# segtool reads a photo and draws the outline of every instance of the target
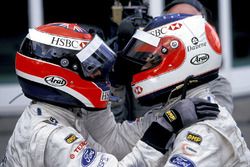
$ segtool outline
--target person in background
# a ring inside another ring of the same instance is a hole
[[[19,83],[25,96],[33,100],[26,108],[17,122],[15,128],[6,148],[6,154],[0,165],[6,167],[22,166],[29,167],[60,167],[67,166],[74,167],[87,166],[105,166],[109,167],[116,166],[131,166],[135,167],[148,166],[158,166],[159,159],[163,157],[166,151],[172,143],[172,135],[181,129],[199,121],[206,119],[215,119],[219,113],[218,106],[200,100],[192,99],[197,107],[201,102],[201,106],[208,107],[212,105],[209,109],[203,110],[190,107],[191,117],[185,114],[186,110],[173,107],[176,115],[176,120],[171,122],[166,119],[159,119],[155,118],[144,123],[150,124],[144,135],[136,143],[131,151],[119,161],[116,157],[106,152],[105,148],[95,141],[85,127],[85,120],[88,115],[83,114],[94,112],[96,113],[106,111],[107,115],[111,113],[107,107],[109,103],[110,91],[110,86],[108,78],[109,73],[116,59],[116,55],[104,42],[97,34],[91,34],[77,24],[60,22],[56,22],[29,29],[29,32],[23,41],[19,50],[16,54],[16,72]],[[101,132],[103,133],[108,132],[109,128]],[[128,131],[129,136],[133,136],[132,132]],[[108,127],[109,123],[104,126]]]
[[[236,166],[245,167],[250,166],[250,152],[240,130],[237,125],[230,112],[216,97],[211,91],[210,84],[218,78],[222,61],[221,46],[219,37],[215,29],[200,15],[181,14],[177,13],[159,16],[155,18],[142,30],[137,30],[126,46],[120,54],[116,63],[122,68],[128,68],[122,75],[127,77],[129,82],[134,96],[141,105],[150,106],[156,106],[135,122],[130,123],[128,127],[127,120],[121,124],[117,124],[109,119],[112,115],[112,113],[101,112],[89,113],[86,126],[93,138],[116,156],[121,158],[129,152],[136,143],[144,133],[148,126],[145,122],[145,118],[157,116],[161,118],[163,112],[166,120],[174,121],[176,118],[175,109],[183,108],[187,117],[193,115],[188,111],[196,104],[191,101],[187,103],[191,98],[200,98],[218,104],[220,112],[217,119],[198,122],[178,131],[173,138],[174,142],[165,155],[160,161],[159,167],[163,166],[167,167],[178,166],[214,166],[212,167]],[[205,110],[211,107],[196,106],[196,109]],[[159,133],[157,129],[152,128],[152,132]],[[141,126],[140,131],[135,131],[139,125]],[[128,131],[134,131],[133,135],[129,135]],[[184,105],[178,104],[186,100]],[[102,132],[107,129],[109,131]]]
[[[112,88],[111,88],[113,95],[119,97],[119,100],[112,102],[112,111],[116,117],[117,122],[121,122],[125,120],[134,120],[139,117],[143,116],[150,108],[154,108],[156,106],[143,106],[139,104],[137,99],[134,98],[130,85],[127,80],[125,74],[123,76],[122,73],[126,72],[129,68],[122,69],[120,66],[115,64],[114,72],[111,72],[111,80]],[[175,13],[183,13],[197,15],[201,15],[207,19],[207,20],[211,20],[211,18],[208,18],[210,15],[207,9],[197,0],[173,0],[165,6],[164,10],[163,10],[162,14]],[[231,114],[233,111],[233,101],[232,94],[231,85],[228,80],[221,75],[220,76],[208,84],[211,92],[220,103],[221,105],[226,107]],[[123,24],[129,24],[130,32],[126,28],[126,39],[129,39],[132,35],[135,32],[136,28],[140,28],[146,24],[141,25],[137,25],[133,24],[133,19],[124,19],[124,23],[122,22],[121,26],[124,27]],[[122,32],[120,32],[120,36],[122,36]],[[146,19],[140,18],[145,21]],[[151,20],[146,20],[149,22]],[[134,27],[131,25],[135,25]],[[125,46],[124,44],[121,46]]]

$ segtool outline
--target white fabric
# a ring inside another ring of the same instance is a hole
[[[165,167],[179,165],[191,165],[200,167],[205,166],[221,167],[228,166],[234,166],[241,167],[250,166],[250,153],[240,131],[232,117],[225,107],[220,107],[220,113],[217,119],[213,120],[208,120],[194,124],[188,128],[184,129],[178,134],[173,146],[173,150],[166,154],[164,159],[162,159],[162,167],[166,163]],[[92,122],[92,126],[85,127],[88,129],[92,129],[91,132],[92,137],[105,147],[105,149],[120,159],[129,152],[131,149],[141,137],[149,125],[149,120],[153,121],[157,116],[161,116],[163,112],[170,108],[179,99],[177,98],[170,103],[167,107],[159,109],[159,107],[153,111],[149,112],[142,118],[136,122],[130,123],[126,121],[121,124],[115,124],[112,120],[112,114],[98,113],[89,113],[88,120],[84,123]],[[216,103],[214,96],[210,93],[206,84],[191,91],[187,95],[187,97],[198,97],[206,99]],[[189,132],[198,135],[202,138],[202,142],[198,144],[193,141],[187,140],[187,135]],[[95,125],[94,121],[98,122]]]
[[[85,117],[76,116],[82,112],[72,111],[44,103],[36,103],[28,106],[23,113],[16,125],[14,132],[9,141],[6,152],[5,166],[8,167],[20,166],[27,167],[61,167],[68,166],[66,167],[81,166],[109,167],[116,166],[136,166],[140,167],[145,166],[158,166],[157,161],[164,156],[159,152],[141,141],[137,141],[130,153],[119,162],[113,155],[104,152],[106,150],[93,140],[86,130],[83,123],[84,123]],[[71,142],[65,142],[69,137]]]

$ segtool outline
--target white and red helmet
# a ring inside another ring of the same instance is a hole
[[[218,35],[214,29],[203,17],[198,15],[178,14],[169,14],[154,18],[143,30],[138,30],[124,49],[122,55],[123,59],[127,61],[126,67],[129,63],[129,72],[132,76],[131,84],[134,95],[142,104],[147,105],[157,102],[166,102],[171,91],[179,85],[183,84],[186,78],[193,75],[193,79],[197,80],[196,86],[205,83],[214,79],[218,76],[218,71],[221,65],[222,59],[220,41]]]
[[[29,32],[23,41],[19,50],[16,54],[16,73],[23,91],[26,96],[33,99],[67,107],[84,107],[90,109],[101,109],[106,108],[109,98],[110,90],[109,86],[108,75],[116,57],[115,53],[110,49],[98,35],[89,33],[82,27],[76,24],[68,23],[59,23],[52,23],[40,26],[36,28],[29,29]]]

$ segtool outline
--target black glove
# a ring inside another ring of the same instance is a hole
[[[176,133],[180,130],[199,121],[213,119],[215,119],[219,113],[219,109],[217,104],[209,102],[209,101],[203,99],[197,98],[188,98],[180,101],[176,103],[176,104],[163,114],[163,119],[164,117],[166,122],[170,124],[173,129],[173,132]]]
[[[184,99],[178,102],[169,110],[165,112],[161,118],[157,119],[157,121],[152,123],[145,133],[141,140],[153,147],[164,154],[167,150],[173,141],[174,134],[181,130],[181,129],[189,126],[199,121],[213,119],[215,119],[219,113],[219,109],[217,104],[211,103],[203,99],[197,98],[187,98],[189,99]]]

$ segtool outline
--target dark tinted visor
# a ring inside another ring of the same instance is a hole
[[[81,64],[83,75],[85,77],[91,79],[97,80],[101,80],[106,79],[114,63],[116,58],[116,54],[110,49],[98,35],[95,35],[92,41],[84,48],[78,53],[76,55],[78,58]]]
[[[160,40],[160,38],[152,35],[146,32],[139,30],[137,30],[133,37],[129,42],[123,51],[123,56],[130,61],[137,65],[137,69],[141,71],[149,69],[154,67],[158,65],[162,62],[162,58],[159,53],[159,47],[158,47]]]
[[[116,58],[116,54],[105,44],[101,38],[96,35],[83,49],[79,50],[68,49],[54,46],[34,41],[26,37],[23,42],[19,51],[20,53],[30,57],[40,59],[51,63],[56,64],[69,69],[77,72],[82,78],[93,81],[100,81],[107,80],[107,76],[112,67],[114,63]]]

